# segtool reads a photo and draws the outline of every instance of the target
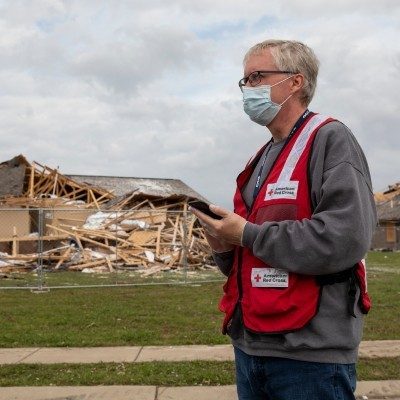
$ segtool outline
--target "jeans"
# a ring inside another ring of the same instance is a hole
[[[355,400],[354,393],[356,385],[356,375],[355,364],[340,364],[309,362],[273,357],[250,356],[235,347],[236,379],[239,400]]]

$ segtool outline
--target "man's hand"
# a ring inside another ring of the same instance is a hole
[[[225,252],[233,248],[232,245],[229,249],[228,244],[242,246],[242,238],[244,227],[246,223],[246,220],[240,216],[219,206],[210,205],[210,210],[216,214],[221,216],[222,220],[217,220],[210,217],[191,206],[190,210],[200,221],[207,235],[217,240],[220,243],[209,242],[211,247],[216,251],[222,251],[214,248],[213,244],[220,248],[226,248]]]
[[[206,230],[204,230],[204,233],[208,243],[212,249],[215,253],[222,253],[230,251],[234,249],[233,245],[215,237],[208,234]]]

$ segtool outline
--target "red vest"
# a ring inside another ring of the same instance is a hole
[[[233,268],[224,287],[224,295],[220,303],[220,309],[226,314],[223,326],[224,334],[237,304],[241,306],[244,326],[250,331],[258,333],[282,333],[302,329],[317,314],[322,285],[318,284],[316,277],[292,273],[274,267],[257,258],[249,248],[236,246]],[[237,188],[234,198],[235,212],[254,224],[261,224],[266,221],[277,221],[311,219],[312,211],[308,178],[308,165],[314,139],[320,127],[334,120],[324,116],[311,114],[285,145],[278,156],[249,211],[241,195],[241,190],[249,179],[265,147],[261,149],[253,160],[237,178]],[[354,271],[362,293],[361,299],[363,312],[369,312],[370,302],[366,288],[365,265],[360,261]]]

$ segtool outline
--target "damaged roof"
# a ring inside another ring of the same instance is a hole
[[[81,191],[90,190],[95,197],[97,191],[103,202],[111,199],[116,202],[127,196],[134,201],[143,199],[175,201],[184,201],[194,199],[208,200],[202,196],[179,179],[146,178],[113,176],[79,175],[68,175],[62,174],[56,169],[52,169],[35,162],[31,165],[23,155],[19,155],[10,160],[0,163],[0,198],[29,196],[33,198],[50,192],[58,197],[67,196],[71,190],[74,198],[79,195],[79,199],[86,194]],[[103,193],[105,191],[110,193]]]
[[[376,192],[374,195],[375,201],[377,204],[388,201],[395,197],[395,196],[400,195],[400,181],[396,183],[388,186],[388,189],[383,192]]]
[[[207,200],[202,196],[179,179],[146,178],[130,177],[106,176],[82,175],[65,175],[68,177],[78,182],[87,184],[102,188],[114,193],[117,196],[122,196],[135,191],[134,198],[144,197],[171,198],[177,198],[190,197],[188,198]]]

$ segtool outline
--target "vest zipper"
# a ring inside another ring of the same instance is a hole
[[[243,249],[240,245],[239,249],[238,260],[237,276],[238,294],[238,301],[236,306],[239,306],[241,309],[241,313],[243,316],[243,311],[241,307],[241,303],[243,294],[242,281],[242,272],[241,274],[242,267]],[[292,131],[271,166],[260,188],[264,185],[268,178],[275,165],[281,154],[294,135],[294,132]],[[257,196],[253,201],[250,208],[244,200],[242,189],[245,185],[242,185],[242,188],[238,188],[241,194],[242,200],[246,207],[247,212],[246,219],[247,221],[251,214],[257,199],[260,194],[261,190],[258,192]],[[298,128],[302,127],[311,117],[316,114],[309,112]],[[255,166],[256,166],[260,158],[253,160]],[[263,155],[261,153],[260,157]]]
[[[242,266],[243,250],[242,246],[239,247],[238,262],[237,278],[238,290],[239,295],[237,304],[241,307],[241,302],[243,294],[242,281],[242,274],[241,272]],[[258,192],[257,196],[253,201],[250,208],[244,200],[242,191],[243,185],[239,190],[241,194],[242,200],[245,205],[247,213],[246,216],[247,221],[252,212],[254,206],[259,195],[261,190]],[[260,189],[264,184],[283,150],[287,146],[287,141],[282,148],[271,166],[269,171],[262,184],[261,185]],[[256,166],[259,160],[259,159],[256,161],[254,159]],[[242,309],[241,312],[242,314]]]
[[[237,307],[238,305],[241,309],[241,302],[243,294],[242,281],[242,276],[241,271],[242,267],[243,251],[243,247],[241,246],[239,247],[238,256],[238,264],[237,275],[238,295],[239,293]],[[242,188],[239,189],[239,190],[241,194],[242,200],[245,205],[247,213],[246,216],[246,220],[248,219],[251,214],[252,209],[255,202],[254,200],[249,208],[247,204],[244,200],[243,194],[242,192]],[[241,312],[242,314],[242,309]]]
[[[242,264],[243,252],[243,248],[241,247],[239,248],[238,261],[237,281],[238,287],[238,295],[239,293],[238,301],[240,308],[241,306],[240,304],[242,299],[243,294],[242,281],[242,276],[241,272]]]

